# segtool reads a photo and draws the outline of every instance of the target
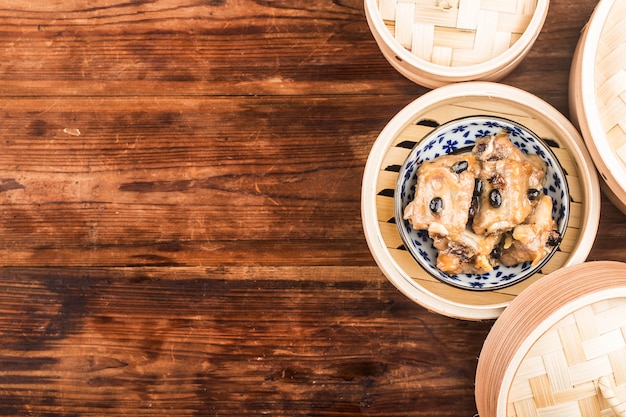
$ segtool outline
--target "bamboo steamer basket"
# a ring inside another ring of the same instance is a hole
[[[516,298],[496,321],[486,339],[478,361],[475,394],[479,417],[626,417],[626,263],[604,261],[586,263],[561,269],[530,286]]]
[[[549,0],[500,0],[496,1],[474,0],[364,0],[366,18],[372,33],[382,53],[392,66],[403,75],[414,82],[430,88],[438,87],[449,83],[475,80],[496,81],[510,73],[528,53],[542,29],[548,10]]]
[[[380,133],[370,152],[363,175],[361,206],[363,227],[370,250],[379,267],[392,284],[410,299],[433,312],[465,320],[496,319],[517,295],[544,276],[559,269],[584,262],[593,244],[597,231],[600,212],[600,192],[598,178],[591,159],[578,132],[568,120],[549,104],[535,96],[517,88],[490,82],[467,82],[453,84],[438,88],[422,95],[399,112]],[[558,251],[535,275],[508,287],[486,291],[472,291],[451,286],[433,277],[420,266],[403,246],[401,238],[394,222],[394,202],[393,193],[398,175],[398,170],[411,150],[406,144],[420,139],[439,124],[470,115],[491,115],[507,118],[525,126],[544,139],[549,139],[550,146],[565,171],[571,197],[569,222]]]
[[[573,120],[579,127],[594,162],[603,180],[603,191],[622,212],[626,215],[626,61],[624,57],[626,50],[626,31],[623,26],[626,22],[626,2],[613,0],[602,0],[598,4],[580,38],[574,58],[570,78],[570,111]]]

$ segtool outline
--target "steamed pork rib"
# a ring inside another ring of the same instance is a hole
[[[552,217],[552,200],[548,195],[543,195],[540,199],[533,213],[526,219],[524,223],[515,227],[512,232],[512,240],[509,248],[503,248],[500,261],[503,265],[510,266],[523,262],[531,261],[534,266],[549,253],[560,240],[560,235],[556,229],[556,225]]]
[[[468,273],[481,274],[493,270],[494,263],[490,256],[500,239],[499,235],[480,236],[474,233],[468,228],[458,235],[450,238],[444,238],[434,239],[434,245],[439,251],[437,259],[437,268],[448,275],[455,275],[463,273]]]
[[[483,188],[480,198],[479,208],[473,220],[472,227],[476,234],[487,234],[500,233],[510,230],[524,221],[532,212],[536,204],[537,199],[545,181],[546,168],[544,163],[538,156],[525,154],[510,141],[508,134],[499,134],[479,139],[476,144],[473,151],[476,157],[482,164],[482,168],[478,178],[482,182]]]
[[[498,265],[512,266],[522,262],[530,261],[535,264],[545,257],[560,240],[552,214],[552,199],[542,193],[546,175],[546,165],[539,156],[525,154],[512,143],[507,132],[478,139],[471,153],[467,155],[445,155],[423,163],[418,169],[415,199],[406,206],[404,217],[417,230],[427,230],[437,250],[437,268],[448,275],[483,273],[488,272]]]
[[[443,155],[430,162],[425,160],[419,168],[416,187],[415,198],[404,210],[404,219],[409,220],[415,230],[427,230],[430,236],[442,236],[457,235],[463,231],[467,225],[474,187],[474,180],[479,171],[478,165],[473,155]]]

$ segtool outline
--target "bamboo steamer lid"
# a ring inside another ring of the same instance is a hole
[[[473,0],[364,0],[366,17],[371,31],[382,53],[392,66],[410,80],[430,88],[438,87],[449,83],[474,80],[493,81],[501,79],[513,70],[529,52],[544,24],[548,9],[549,0],[501,0],[495,1]]]
[[[570,75],[570,112],[574,121],[579,127],[594,162],[602,178],[605,193],[622,212],[626,215],[626,61],[624,57],[626,50],[626,31],[623,26],[626,22],[626,2],[613,0],[602,0],[598,4],[579,40]]]
[[[361,208],[363,227],[368,245],[376,262],[389,281],[411,300],[436,313],[467,320],[496,319],[514,298],[530,285],[544,276],[561,268],[584,262],[595,240],[600,216],[600,190],[597,175],[583,141],[575,127],[552,106],[528,92],[502,84],[487,82],[468,82],[446,85],[422,95],[399,112],[380,133],[371,150],[365,168],[362,184]],[[571,211],[567,229],[557,252],[536,274],[509,287],[480,292],[457,288],[434,278],[421,267],[404,247],[394,220],[394,203],[393,192],[398,175],[398,170],[412,149],[405,145],[423,137],[436,126],[452,120],[471,115],[496,116],[507,118],[523,125],[551,143],[550,147],[567,173],[566,177],[570,191]]]
[[[480,417],[593,417],[626,416],[626,263],[603,261],[586,263],[561,269],[530,286],[516,298],[496,321],[485,342],[479,358],[476,376],[476,403]]]

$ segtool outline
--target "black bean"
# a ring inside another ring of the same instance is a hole
[[[548,238],[546,242],[548,246],[557,246],[560,242],[562,238],[561,237],[560,233],[557,231],[553,230]]]
[[[501,206],[502,202],[502,196],[499,190],[497,189],[492,189],[489,194],[489,199],[491,206],[495,208],[499,208]]]
[[[496,259],[500,259],[502,255],[502,247],[499,245],[492,250],[491,254],[490,254],[492,258]]]
[[[536,189],[529,189],[527,193],[527,196],[530,201],[534,201],[538,199],[540,194],[540,191]]]
[[[469,166],[468,161],[464,160],[456,162],[451,168],[451,170],[457,174],[459,174],[467,170]]]
[[[479,196],[475,195],[472,197],[471,204],[469,210],[469,218],[473,218],[478,210],[479,202]]]
[[[437,214],[441,212],[443,208],[443,200],[439,197],[434,197],[430,202],[430,206],[429,204],[430,209],[433,213]]]

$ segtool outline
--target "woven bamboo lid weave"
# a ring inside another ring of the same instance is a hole
[[[479,360],[476,376],[476,403],[481,417],[605,417],[626,415],[626,264],[604,261],[587,263],[562,269],[553,273],[529,287],[513,301],[496,322],[485,341]]]
[[[584,262],[595,239],[600,215],[598,179],[592,162],[576,129],[565,117],[544,101],[531,94],[510,86],[485,82],[469,82],[449,85],[428,92],[411,103],[395,116],[381,132],[370,152],[363,176],[361,206],[363,226],[368,245],[377,263],[390,282],[409,298],[428,309],[443,315],[469,320],[497,318],[513,299],[531,284],[559,268]],[[393,192],[400,167],[410,152],[413,144],[420,140],[437,125],[469,115],[492,115],[507,118],[525,126],[541,137],[550,141],[552,150],[565,170],[571,198],[571,213],[566,231],[558,251],[540,271],[529,278],[506,288],[481,292],[459,289],[435,279],[418,264],[404,247],[394,220],[394,203]]]
[[[613,0],[600,1],[580,39],[573,62],[570,80],[570,108],[573,119],[579,126],[596,166],[604,181],[606,193],[617,207],[626,215],[626,61],[624,57],[626,50],[626,2]]]
[[[540,32],[547,14],[549,0],[365,0],[365,10],[370,28],[383,54],[398,71],[413,81],[429,87],[436,87],[452,82],[476,80],[496,81],[510,72],[526,55]]]

